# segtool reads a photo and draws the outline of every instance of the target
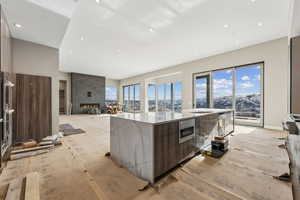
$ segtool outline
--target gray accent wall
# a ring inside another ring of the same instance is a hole
[[[83,112],[81,108],[80,109],[80,104],[99,104],[101,109],[105,104],[105,77],[88,75],[76,73],[72,73],[71,76],[71,81],[72,87],[71,91],[72,101],[72,114],[83,114]]]

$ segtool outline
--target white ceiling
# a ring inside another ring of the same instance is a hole
[[[160,69],[182,63],[255,44],[287,36],[289,31],[289,23],[288,23],[290,0],[100,0],[99,4],[94,0],[41,0],[0,0],[6,12],[13,37],[34,42],[56,48],[60,47],[60,67],[62,71],[101,75],[115,79],[120,79]],[[18,23],[22,25],[21,29],[14,28],[13,23]],[[229,28],[224,28],[225,23]],[[257,25],[261,22],[262,26]]]
[[[81,0],[73,16],[60,49],[60,70],[101,75],[116,79],[120,79],[197,59],[262,42],[287,36],[288,32],[288,22],[289,0],[258,0],[254,2],[250,0],[102,0],[98,5],[95,0]],[[224,28],[224,24],[228,24],[229,28]],[[260,21],[263,26],[257,26]]]
[[[290,15],[290,20],[289,18],[290,24],[289,36],[292,37],[299,36],[300,34],[300,1],[298,0],[291,0]]]
[[[7,16],[10,29],[14,38],[16,38],[56,48],[59,48],[68,25],[71,16],[76,7],[77,3],[72,0],[0,0],[0,1]],[[16,23],[22,25],[22,28],[17,28],[13,25]]]

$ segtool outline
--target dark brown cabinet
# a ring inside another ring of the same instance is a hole
[[[189,140],[183,143],[179,143],[179,121],[174,121],[176,122],[171,122],[163,124],[155,125],[154,128],[154,176],[157,177],[165,173],[171,169],[175,167],[182,161],[186,159],[195,149],[195,140]]]
[[[14,143],[19,142],[25,141],[30,139],[34,139],[38,141],[47,136],[52,135],[52,126],[51,97],[51,77],[38,76],[21,74],[16,74],[16,109],[15,132],[13,138]]]
[[[294,38],[293,39],[292,37],[290,45],[291,51],[290,56],[291,54],[291,113],[298,114],[300,114],[300,36]]]

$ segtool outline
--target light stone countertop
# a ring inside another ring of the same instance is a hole
[[[156,112],[136,113],[123,113],[110,116],[112,117],[130,120],[140,122],[151,124],[159,124],[173,121],[177,121],[187,119],[198,118],[196,117],[204,116],[212,114],[222,113],[233,112],[233,110],[231,109],[192,109],[188,110],[184,110],[180,113],[174,112]]]

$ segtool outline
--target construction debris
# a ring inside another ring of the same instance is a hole
[[[24,200],[38,200],[40,199],[39,186],[39,174],[36,172],[35,172],[28,174],[26,177],[26,181],[25,196]]]
[[[43,143],[43,141],[39,143],[39,146],[42,146],[54,144],[53,141],[44,141]]]
[[[14,160],[24,158],[38,155],[42,154],[47,153],[53,148],[57,145],[61,145],[62,143],[61,139],[64,137],[60,134],[57,135],[49,136],[45,138],[39,143],[33,140],[26,142],[18,144],[18,146],[17,146],[11,151],[10,160]]]
[[[25,178],[21,177],[23,178],[18,178],[13,180],[9,183],[7,193],[5,199],[6,200],[11,200],[15,199],[16,200],[21,199],[22,193],[23,179]]]
[[[40,150],[28,152],[23,153],[15,154],[10,155],[10,160],[15,160],[25,158],[34,156],[50,152],[50,150],[48,149],[43,149],[45,150]]]
[[[285,173],[279,176],[274,176],[272,177],[281,181],[290,182],[291,180],[291,176],[289,175],[291,174]]]
[[[53,142],[51,143],[55,145],[60,145],[62,144],[61,140],[64,136],[60,133],[52,136],[49,136],[41,140],[43,141],[39,144],[41,145],[45,145],[47,141],[49,144],[49,142]]]
[[[35,147],[38,146],[37,142],[33,140],[32,140],[25,142],[16,144],[16,145],[13,149],[15,150],[19,150],[27,148]]]
[[[28,152],[39,150],[46,149],[50,149],[54,147],[54,146],[52,143],[51,145],[41,146],[30,148],[23,149],[19,150],[14,150],[10,153],[12,154],[16,154]]]
[[[4,192],[0,196],[4,197],[6,197],[2,199],[9,200],[40,200],[39,181],[39,175],[37,172],[33,172],[28,174],[24,177],[17,178],[12,180],[8,185],[6,185],[7,190],[0,192]]]

